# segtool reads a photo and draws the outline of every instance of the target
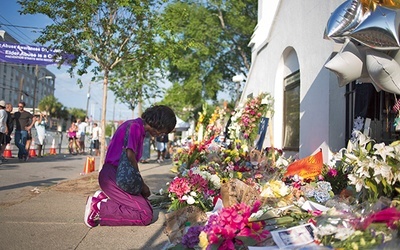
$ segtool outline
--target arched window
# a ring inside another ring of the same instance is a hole
[[[299,151],[300,127],[300,71],[298,70],[284,78],[284,100],[283,131],[283,149],[293,151]]]

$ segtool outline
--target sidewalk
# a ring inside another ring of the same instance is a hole
[[[98,170],[89,174],[80,176],[87,156],[56,155],[32,159],[27,162],[20,162],[16,159],[10,159],[8,163],[0,165],[0,249],[16,249],[20,250],[27,249],[142,249],[162,249],[169,239],[163,232],[163,227],[165,210],[155,209],[155,217],[159,216],[152,225],[144,227],[97,227],[90,229],[83,222],[84,210],[87,196],[93,194],[98,188],[97,178]],[[165,188],[165,184],[175,176],[169,172],[171,165],[170,160],[160,164],[153,160],[149,163],[140,165],[142,175],[152,192],[157,192],[161,188]],[[36,181],[28,181],[24,180],[17,183],[17,179],[27,178],[36,177]],[[7,184],[7,179],[16,182]],[[96,168],[99,160],[96,156]],[[47,172],[47,176],[40,177]]]

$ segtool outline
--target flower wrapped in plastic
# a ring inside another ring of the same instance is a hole
[[[354,141],[349,141],[348,147],[341,150],[342,158],[341,160],[342,168],[348,172],[349,185],[355,188],[355,190],[359,195],[359,200],[362,201],[366,200],[375,201],[381,196],[385,196],[392,199],[399,196],[400,186],[400,141],[396,141],[387,146],[383,143],[377,143],[359,131],[355,131],[356,136]]]
[[[220,184],[220,180],[218,176],[209,173],[205,171],[201,171],[195,168],[186,172],[179,177],[175,177],[169,184],[168,191],[168,196],[171,200],[169,211],[174,211],[184,207],[192,205],[199,207],[204,211],[211,211],[213,207],[213,201],[215,196],[219,195]]]
[[[317,238],[321,245],[332,247],[336,249],[396,249],[390,247],[398,246],[399,240],[396,235],[398,231],[392,230],[399,228],[400,215],[400,211],[393,207],[374,212],[367,214],[360,212],[354,213],[347,211],[343,211],[332,208],[322,215],[316,218],[317,229],[315,232]],[[387,248],[383,247],[384,245],[391,246]],[[381,248],[377,246],[382,246]]]
[[[258,200],[252,207],[242,203],[237,204],[230,207],[226,207],[219,211],[218,214],[211,215],[208,222],[199,236],[200,238],[201,247],[209,249],[222,249],[227,250],[232,249],[237,249],[243,246],[254,246],[264,241],[269,235],[269,231],[264,229],[265,223],[262,221],[250,222],[249,219],[252,213],[257,212],[261,204]]]
[[[214,138],[210,138],[210,139],[199,142],[194,143],[188,148],[184,148],[178,149],[173,158],[173,166],[172,171],[179,174],[183,172],[192,168],[208,162],[207,154],[210,154],[210,149],[214,149],[216,147],[211,147]]]

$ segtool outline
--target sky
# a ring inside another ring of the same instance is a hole
[[[55,66],[47,66],[47,69],[56,74],[55,87],[55,96],[62,104],[68,108],[78,108],[86,110],[88,99],[88,92],[90,82],[90,94],[88,112],[96,120],[100,120],[103,95],[103,86],[102,82],[98,83],[91,83],[91,75],[85,75],[80,78],[84,84],[81,89],[77,83],[78,76],[71,78],[68,72],[68,66],[62,66],[60,70]],[[22,7],[14,0],[2,0],[0,6],[0,29],[4,30],[7,32],[22,44],[40,46],[40,44],[35,44],[34,41],[38,36],[37,32],[52,21],[43,15],[20,15],[18,11]],[[119,103],[111,91],[108,91],[107,100],[107,120],[125,120],[138,115],[133,114],[127,105]],[[34,29],[30,27],[40,28]]]

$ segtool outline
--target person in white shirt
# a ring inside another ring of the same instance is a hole
[[[6,105],[4,100],[1,100],[0,103],[0,156],[2,156],[6,146],[6,135],[8,132],[7,123],[7,119],[8,115],[5,109],[5,107]],[[2,159],[0,159],[0,164],[2,164]]]
[[[36,141],[38,152],[38,157],[42,157],[42,154],[44,142],[46,135],[46,126],[47,122],[46,115],[42,113],[38,114],[40,115],[36,115],[36,120],[34,125],[37,133],[36,134],[35,143]]]
[[[95,151],[95,156],[99,156],[100,155],[99,151],[100,145],[99,139],[101,135],[101,128],[97,126],[99,125],[96,123],[93,124],[92,135],[93,147]]]
[[[87,119],[87,117],[84,123],[83,121],[82,123],[81,119],[77,119],[77,123],[78,129],[77,136],[80,148],[82,155],[85,151],[85,137],[86,127],[88,126]]]

